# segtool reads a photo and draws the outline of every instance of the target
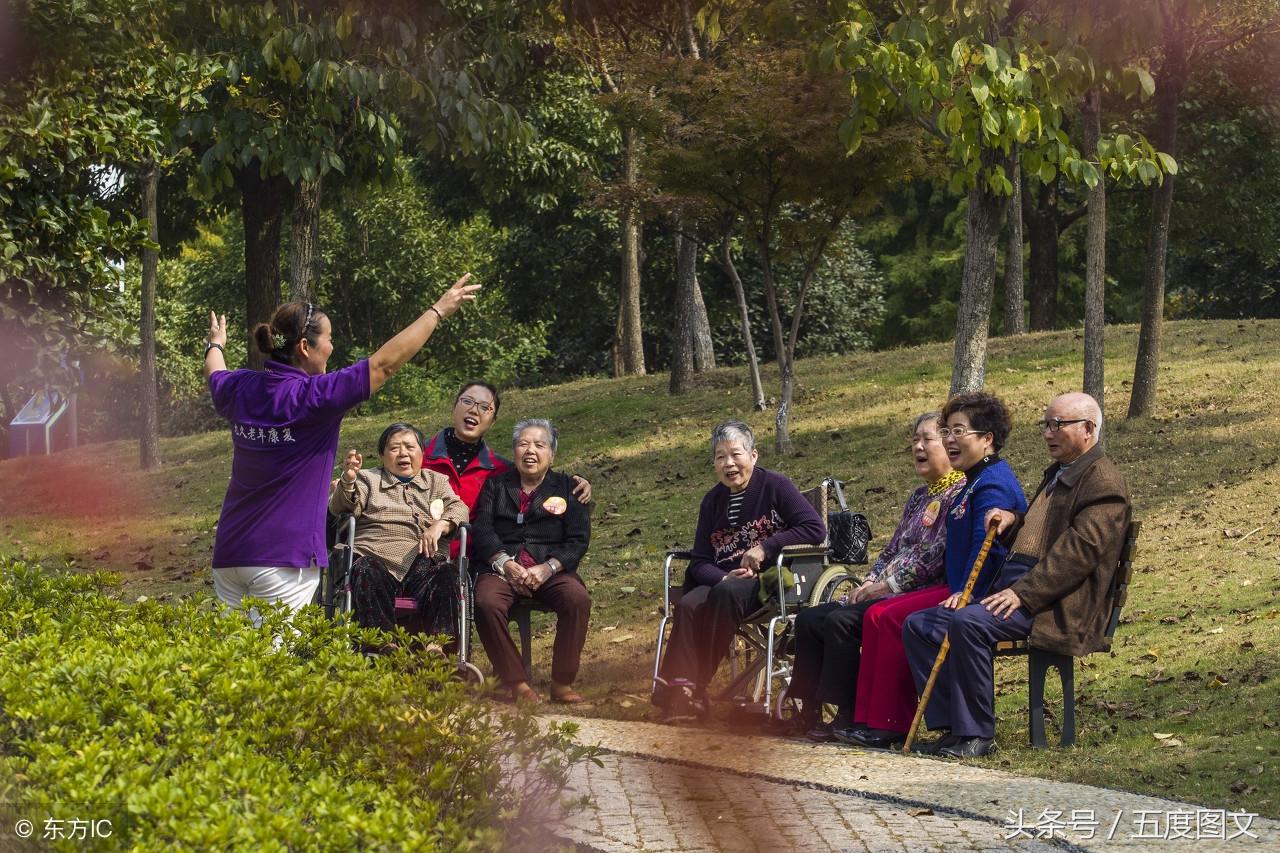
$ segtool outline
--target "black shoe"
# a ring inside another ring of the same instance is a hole
[[[905,741],[905,733],[871,728],[849,729],[849,743],[873,749],[880,749],[891,750],[900,748]]]
[[[954,758],[974,758],[988,756],[996,751],[996,744],[994,740],[980,737],[959,737],[954,744],[938,749],[936,755]]]
[[[665,699],[665,710],[660,721],[670,724],[685,722],[690,722],[696,719],[701,711],[700,704],[694,701],[692,686],[681,684],[673,684],[668,687]]]
[[[930,741],[916,741],[912,743],[911,752],[916,754],[933,755],[937,755],[940,749],[955,745],[961,738],[948,732],[944,734],[940,737]]]
[[[862,723],[855,723],[844,726],[833,725],[832,730],[833,739],[844,743],[858,745],[854,738],[855,734],[867,731],[866,725]]]
[[[804,737],[811,741],[821,743],[829,742],[835,739],[833,731],[833,724],[820,721],[804,732]]]

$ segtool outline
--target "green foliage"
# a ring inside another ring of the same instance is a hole
[[[331,310],[336,335],[351,359],[372,351],[394,332],[417,318],[462,271],[470,270],[485,287],[480,298],[441,326],[418,357],[393,378],[370,403],[377,411],[402,408],[451,395],[461,381],[478,376],[503,385],[529,369],[546,355],[546,323],[512,313],[509,293],[526,285],[522,280],[495,279],[493,261],[502,236],[481,215],[458,225],[437,214],[420,185],[406,180],[326,213],[322,223],[323,267],[320,297]]]
[[[805,306],[796,348],[798,356],[835,355],[870,349],[885,318],[885,280],[873,256],[860,244],[859,226],[845,222],[826,250],[806,291]],[[754,339],[762,358],[767,360],[777,357],[764,298],[758,261],[747,254],[737,266],[747,294]],[[777,265],[780,307],[788,316],[794,311],[795,285],[803,276],[800,262],[792,260]],[[734,316],[731,330],[726,330],[727,346],[742,351],[740,324]]]
[[[224,63],[226,79],[208,92],[209,109],[183,120],[179,132],[201,149],[201,185],[207,194],[233,187],[238,170],[256,168],[262,177],[284,175],[291,184],[322,179],[334,172],[357,181],[391,177],[406,133],[405,117],[428,149],[448,140],[466,154],[487,149],[494,140],[531,141],[531,132],[515,110],[491,96],[488,89],[508,84],[521,70],[520,44],[507,26],[519,17],[513,3],[454,0],[369,7],[343,0],[291,5],[242,0],[222,4],[212,13],[211,27],[193,33],[193,39]]]
[[[879,216],[869,222],[863,232],[863,242],[877,259],[885,278],[885,320],[878,332],[875,345],[880,348],[949,338],[954,332],[965,236],[965,201],[948,191],[943,181],[912,183],[887,198]]]
[[[1099,143],[1099,164],[1084,159],[1065,131],[1065,113],[1095,81],[1094,61],[1074,35],[1054,27],[1048,20],[1028,21],[1023,4],[1009,0],[985,0],[960,6],[941,0],[931,0],[891,21],[881,22],[868,6],[856,5],[817,52],[817,65],[851,72],[854,109],[840,127],[840,136],[853,151],[880,129],[887,116],[907,113],[942,144],[952,165],[951,190],[960,192],[978,185],[997,195],[1009,195],[1013,188],[1004,166],[990,161],[992,151],[1008,156],[1015,142],[1020,146],[1023,168],[1047,182],[1059,173],[1091,188],[1105,175],[1150,184],[1177,170],[1172,156],[1158,153],[1144,138],[1122,134]],[[1118,77],[1117,87],[1126,94],[1150,97],[1155,87],[1148,71],[1134,67]]]
[[[572,727],[554,725],[544,735],[530,715],[477,704],[443,658],[413,656],[405,651],[370,662],[351,648],[373,638],[346,622],[329,622],[315,607],[304,610],[289,628],[282,611],[270,612],[263,631],[205,601],[126,604],[110,596],[104,575],[48,574],[39,567],[7,560],[0,564],[0,737],[6,745],[3,767],[18,783],[19,808],[30,813],[75,807],[112,822],[113,835],[101,849],[461,850],[544,844],[570,765],[594,754],[571,743]]]
[[[418,317],[461,272],[470,269],[485,287],[480,298],[441,326],[418,357],[402,368],[361,410],[371,412],[420,407],[451,396],[460,382],[479,376],[504,385],[529,372],[547,356],[547,320],[530,314],[519,269],[499,275],[494,260],[506,236],[480,216],[454,224],[434,210],[423,188],[408,177],[384,187],[347,192],[322,215],[320,273],[315,296],[331,317],[335,348],[331,363],[336,368],[371,353],[395,333]],[[199,343],[207,330],[209,310],[226,311],[232,324],[243,321],[244,240],[240,217],[231,214],[205,228],[174,259],[162,261],[157,336],[162,385],[170,404],[162,407],[165,431],[184,432],[216,424],[203,378]],[[243,344],[234,339],[226,357],[233,370],[246,362]],[[130,300],[136,300],[136,275],[131,280]]]
[[[145,230],[137,223],[138,198],[120,187],[157,164],[166,169],[184,154],[174,147],[172,129],[179,115],[203,102],[200,92],[221,70],[204,57],[187,54],[173,44],[171,26],[182,5],[161,0],[54,0],[25,5],[13,22],[30,63],[14,62],[0,91],[0,335],[6,346],[0,365],[0,385],[7,415],[33,390],[50,384],[67,388],[96,373],[130,336],[138,313],[127,314],[121,297],[119,264],[145,248]],[[86,411],[85,424],[92,425],[95,413]]]

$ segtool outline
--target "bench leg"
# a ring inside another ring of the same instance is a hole
[[[526,675],[526,680],[532,683],[531,652],[531,610],[525,606],[515,610],[514,617],[521,640],[521,653]]]
[[[1061,657],[1059,665],[1059,670],[1061,675],[1063,703],[1061,746],[1070,746],[1075,743],[1076,735],[1074,683],[1074,657]]]
[[[1029,656],[1029,730],[1031,746],[1035,748],[1047,748],[1047,740],[1045,731],[1044,688],[1048,670],[1052,668],[1057,670],[1061,681],[1063,701],[1061,746],[1069,746],[1075,743],[1074,676],[1074,658],[1031,649]]]
[[[1044,709],[1044,684],[1048,667],[1048,661],[1045,656],[1033,650],[1029,654],[1029,709],[1029,727],[1030,743],[1033,748],[1046,748]]]

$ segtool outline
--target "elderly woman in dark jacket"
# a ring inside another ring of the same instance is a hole
[[[702,499],[692,553],[667,650],[661,666],[653,702],[664,710],[664,720],[675,723],[706,711],[706,688],[730,648],[737,626],[760,606],[761,583],[759,578],[786,545],[820,543],[825,537],[824,522],[787,476],[758,467],[754,435],[746,424],[732,421],[716,425],[711,434],[712,459],[719,482]]]
[[[567,475],[550,470],[557,448],[558,431],[548,420],[532,419],[517,423],[513,435],[514,469],[487,477],[473,510],[474,555],[488,564],[488,571],[479,574],[474,588],[477,630],[499,681],[510,691],[513,699],[540,703],[541,697],[527,682],[523,663],[508,630],[509,612],[518,597],[530,597],[550,607],[558,617],[553,651],[551,699],[565,704],[583,701],[573,688],[587,634],[591,601],[577,568],[589,545],[590,523],[588,508],[573,496],[574,481]]]

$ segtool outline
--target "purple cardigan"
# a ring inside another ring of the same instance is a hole
[[[730,491],[724,484],[718,484],[708,491],[701,503],[691,562],[686,571],[684,585],[686,590],[697,586],[717,584],[729,571],[738,567],[743,554],[757,543],[763,546],[767,561],[772,562],[783,547],[788,545],[820,543],[825,539],[825,523],[792,482],[783,475],[757,465],[747,486],[737,526],[729,526],[727,513]]]

